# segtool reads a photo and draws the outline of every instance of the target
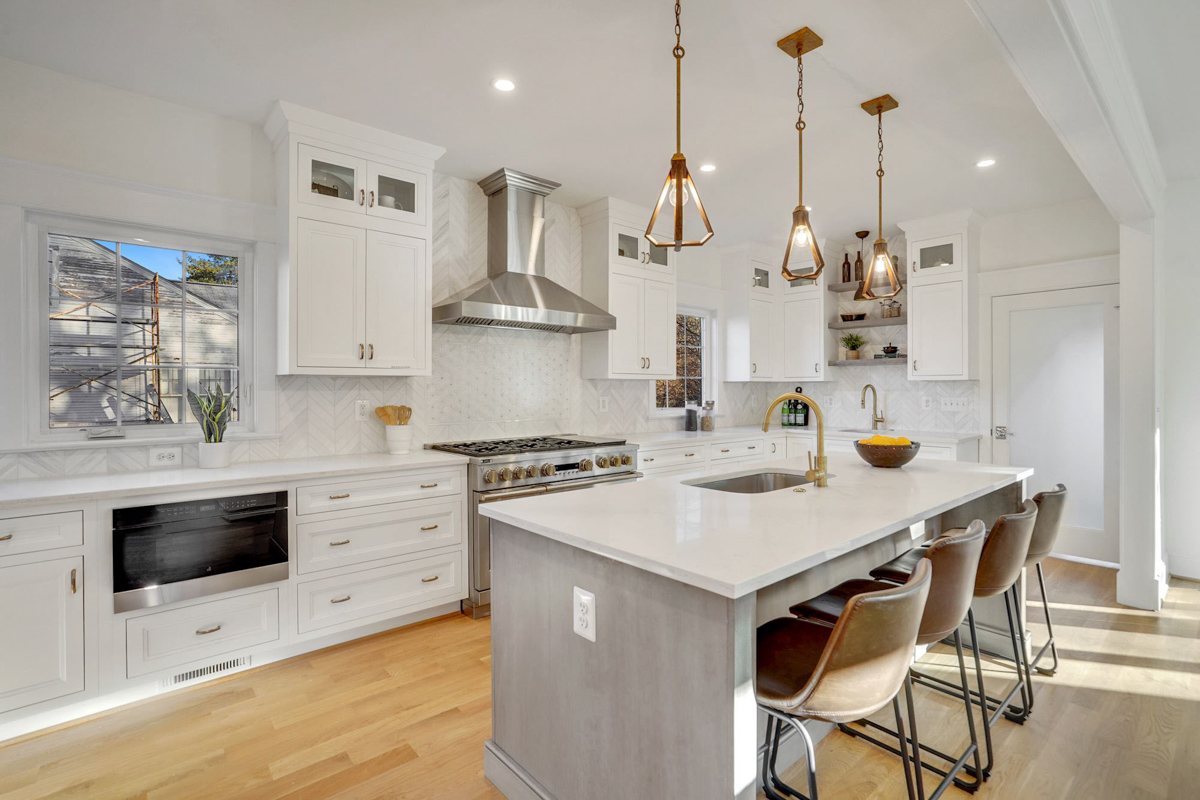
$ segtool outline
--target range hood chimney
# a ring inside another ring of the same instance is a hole
[[[518,328],[571,334],[616,329],[615,317],[545,277],[544,227],[545,223],[545,197],[561,184],[508,169],[501,169],[478,183],[488,197],[488,228],[487,277],[445,300],[435,303],[433,310],[433,323]]]

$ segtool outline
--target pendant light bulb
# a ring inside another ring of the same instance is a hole
[[[798,247],[808,247],[810,242],[812,239],[809,229],[807,227],[797,228],[793,236],[793,243]]]
[[[874,243],[873,255],[868,265],[866,273],[854,296],[855,301],[892,298],[901,291],[903,287],[883,235],[883,180],[885,173],[883,167],[883,152],[882,113],[898,107],[898,103],[889,95],[884,95],[862,104],[863,110],[877,118],[878,142],[877,168],[876,173],[878,181],[878,212],[879,236]]]
[[[701,246],[713,236],[713,230],[686,164],[681,145],[681,66],[685,51],[681,44],[681,27],[680,23],[681,5],[680,0],[675,1],[675,27],[676,43],[671,53],[676,61],[676,150],[671,159],[670,170],[654,208],[645,233],[646,240],[656,247],[672,247],[676,252],[687,246]],[[685,239],[685,219],[684,208],[692,199],[694,211],[698,214],[704,230],[699,239]],[[655,230],[660,214],[670,217],[670,237],[656,235]]]
[[[821,38],[808,28],[803,28],[777,42],[777,46],[796,61],[797,79],[796,99],[797,103],[797,119],[795,123],[798,149],[797,174],[797,205],[792,214],[792,223],[780,273],[786,281],[801,280],[816,281],[823,271],[824,260],[809,218],[809,210],[803,201],[803,133],[805,129],[803,89],[803,54],[823,44]],[[812,263],[798,264],[805,253]]]

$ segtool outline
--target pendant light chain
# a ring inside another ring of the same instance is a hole
[[[878,123],[878,152],[877,161],[878,165],[876,173],[878,180],[878,203],[879,225],[879,238],[883,240],[882,223],[883,179],[885,172],[883,168],[883,152],[884,148],[882,132],[882,116],[883,110],[881,105],[877,113]]]
[[[681,61],[685,54],[685,50],[681,44],[681,25],[680,21],[681,9],[681,4],[678,0],[675,4],[675,26],[676,44],[672,51],[676,61],[676,112],[677,153],[682,152],[681,143]]]
[[[804,106],[803,93],[803,72],[802,53],[798,48],[797,55],[797,69],[798,77],[797,100],[797,108],[798,118],[796,124],[798,135],[798,205],[803,206],[803,142],[802,137],[806,124],[803,119]]]

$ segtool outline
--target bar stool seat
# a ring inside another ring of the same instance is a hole
[[[781,710],[789,710],[790,699],[798,696],[813,674],[832,632],[832,628],[793,617],[773,619],[757,629],[757,694],[760,702],[768,702]],[[883,588],[895,588],[889,585]]]
[[[892,560],[870,571],[869,575],[873,578],[894,583],[903,583],[907,581],[917,563],[927,555],[929,549],[929,545],[920,545],[898,556]],[[945,531],[945,535],[954,535],[962,532],[962,528]]]
[[[880,591],[892,588],[896,584],[867,579],[850,579],[820,595],[790,608],[790,613],[804,619],[833,624],[837,621],[851,597],[862,593]]]

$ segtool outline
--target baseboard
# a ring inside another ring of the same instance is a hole
[[[1119,569],[1119,563],[1084,557],[1052,552],[1048,556],[1058,559],[1083,564],[1115,570]]]
[[[508,800],[557,800],[531,776],[493,741],[490,739],[485,742],[483,755],[485,776],[501,793]]]
[[[1200,580],[1200,558],[1190,557],[1181,557],[1172,553],[1169,560],[1168,567],[1171,576],[1194,581]]]

